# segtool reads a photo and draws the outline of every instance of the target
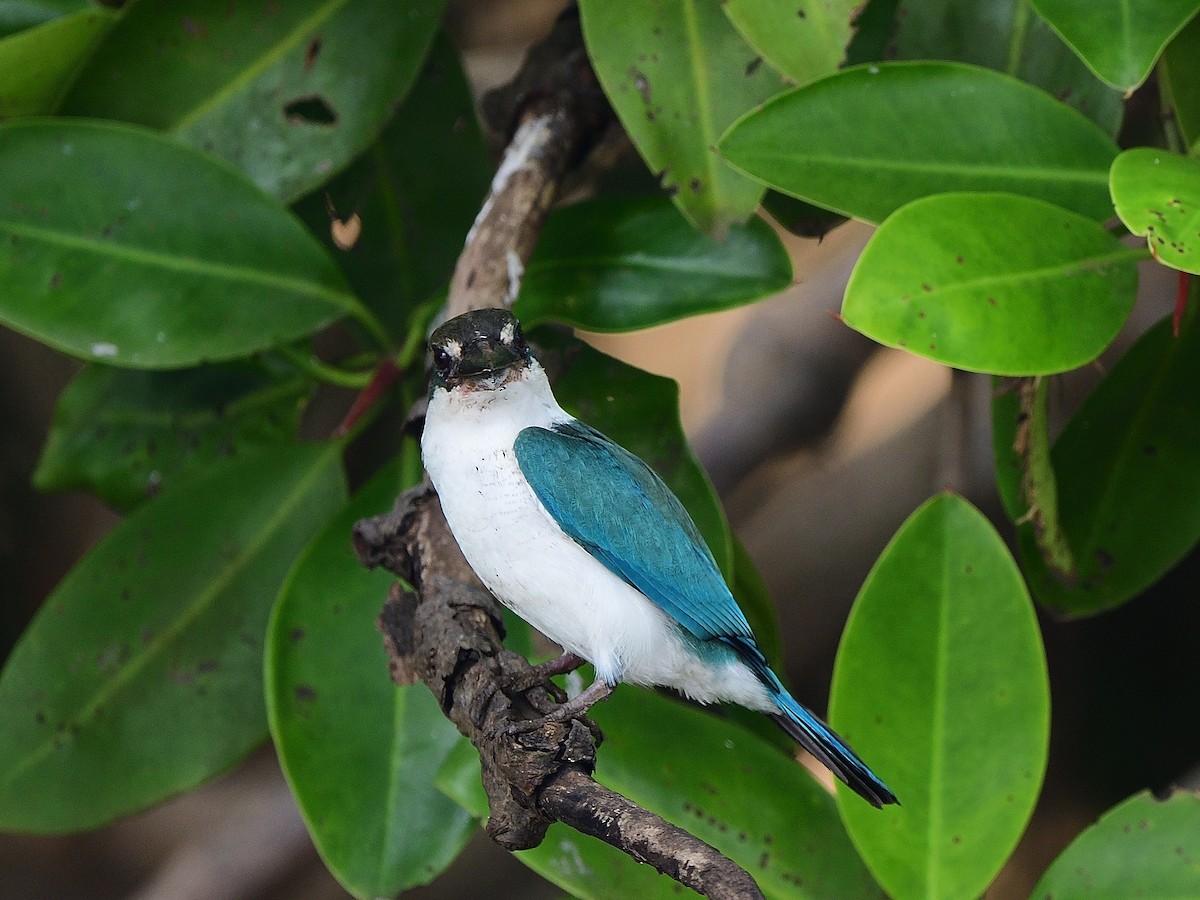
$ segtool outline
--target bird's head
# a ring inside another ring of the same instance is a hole
[[[448,388],[460,386],[476,389],[496,389],[531,362],[532,355],[517,319],[507,309],[487,308],[464,313],[444,323],[431,334],[430,345],[433,356],[435,384]]]

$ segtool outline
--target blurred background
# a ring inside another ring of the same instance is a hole
[[[932,493],[953,487],[985,511],[1008,538],[992,479],[989,399],[1001,385],[875,346],[835,318],[847,276],[870,230],[850,222],[818,241],[785,236],[794,261],[797,284],[775,298],[751,306],[626,336],[588,336],[600,349],[680,382],[684,424],[726,505],[732,523],[772,590],[783,626],[786,665],[798,698],[823,711],[837,642],[851,603],[874,560],[903,520]],[[1020,849],[986,896],[1025,897],[1048,862],[1097,814],[1137,790],[1200,782],[1194,767],[1200,740],[1200,684],[1194,635],[1200,633],[1199,562],[1193,555],[1139,600],[1095,619],[1066,623],[1042,617],[1052,682],[1052,745],[1046,789]],[[322,900],[347,897],[318,860],[269,747],[202,789],[93,833],[59,838],[0,835],[0,899],[137,898],[141,900]],[[78,364],[12,332],[0,331],[0,584],[0,651],[5,655],[38,605],[77,558],[117,520],[100,502],[82,494],[38,495],[28,485],[59,394]],[[478,95],[510,78],[528,44],[543,34],[563,4],[557,0],[452,0],[448,22]],[[448,873],[431,886],[405,895],[417,898],[562,896],[479,835]],[[1139,333],[1171,311],[1176,283],[1161,266],[1146,267],[1139,302],[1122,338],[1091,368],[1056,379],[1052,416],[1061,425],[1099,376]],[[1186,623],[1165,631],[1160,622]]]

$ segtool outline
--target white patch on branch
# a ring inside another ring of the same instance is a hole
[[[495,197],[503,191],[514,174],[530,166],[535,149],[545,144],[550,130],[551,115],[542,115],[524,122],[520,125],[506,149],[504,156],[493,178],[489,194],[465,240],[466,246],[471,243],[480,225],[490,213]]]
[[[509,307],[514,303],[520,291],[522,280],[525,270],[524,265],[518,253],[511,249],[506,252],[506,259],[508,279],[508,289],[506,295],[506,302]]]

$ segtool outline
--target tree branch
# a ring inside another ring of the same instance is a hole
[[[491,813],[485,830],[498,844],[512,850],[536,847],[555,819],[601,839],[705,895],[720,898],[762,897],[751,876],[709,845],[591,780],[600,732],[587,718],[545,723],[531,731],[509,733],[505,726],[545,716],[564,697],[550,681],[519,692],[510,686],[528,680],[529,663],[503,648],[503,621],[497,603],[471,572],[446,524],[437,495],[427,483],[402,495],[391,513],[359,522],[354,529],[355,548],[364,566],[383,566],[410,583],[415,594],[395,584],[380,616],[394,680],[406,684],[424,681],[447,715],[478,750]],[[532,51],[518,80],[489,104],[513,123],[514,133],[456,267],[447,304],[448,317],[478,308],[511,305],[542,224],[565,174],[587,151],[611,121],[611,114],[584,54],[577,16],[572,11],[561,17],[549,39]]]

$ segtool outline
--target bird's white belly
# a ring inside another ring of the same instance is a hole
[[[496,428],[489,417],[456,416],[448,420],[432,405],[423,440],[424,463],[438,492],[449,525],[468,563],[496,598],[553,641],[594,664],[597,676],[612,684],[621,682],[672,687],[701,702],[730,701],[765,711],[775,709],[758,679],[740,662],[697,653],[676,622],[640,592],[613,573],[564,533],[535,495],[519,467],[513,447],[519,428]],[[547,427],[566,416],[556,409],[533,423]]]

